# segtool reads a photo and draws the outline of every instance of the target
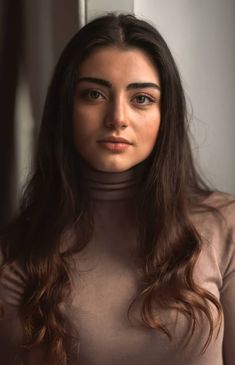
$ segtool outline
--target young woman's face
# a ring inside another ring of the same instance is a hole
[[[134,48],[124,49],[113,47],[104,47],[91,54],[81,65],[79,69],[79,76],[74,101],[73,119],[74,133],[74,141],[78,152],[89,165],[98,170],[108,172],[119,172],[127,170],[146,159],[150,154],[156,142],[160,123],[160,80],[159,75],[150,59],[143,51]]]

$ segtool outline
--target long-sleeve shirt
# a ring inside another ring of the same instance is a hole
[[[69,364],[74,365],[189,365],[235,365],[235,204],[232,197],[225,194],[215,193],[206,201],[210,206],[218,208],[224,219],[210,211],[192,214],[192,220],[202,239],[202,249],[194,269],[194,279],[198,285],[214,294],[223,307],[223,318],[221,328],[216,330],[206,352],[201,351],[208,334],[208,324],[203,315],[188,345],[183,347],[184,341],[187,337],[190,329],[188,321],[185,316],[172,309],[161,309],[156,307],[156,312],[167,326],[172,336],[172,341],[160,330],[145,327],[140,320],[140,303],[136,302],[129,320],[126,313],[141,284],[141,278],[135,254],[137,242],[137,229],[132,207],[136,198],[137,176],[129,171],[117,174],[92,172],[87,172],[87,184],[90,194],[94,219],[94,230],[92,238],[86,247],[73,257],[73,278],[71,286],[71,296],[62,306],[63,312],[79,332],[79,343],[77,351]],[[16,264],[6,271],[1,280],[0,299],[4,302],[6,309],[5,317],[0,324],[0,359],[4,358],[4,365],[16,365],[21,364],[16,356],[18,347],[22,339],[22,326],[19,315],[19,309],[21,296],[27,283],[23,268]],[[44,351],[43,346],[30,354],[32,365],[44,365]],[[213,311],[216,320],[216,310]]]

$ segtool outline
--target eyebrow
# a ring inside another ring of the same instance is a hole
[[[160,91],[160,87],[158,84],[150,82],[134,82],[136,83],[131,83],[127,85],[127,90],[143,88],[152,88],[156,89]],[[112,89],[112,83],[106,80],[98,78],[92,77],[80,77],[78,80],[78,82],[83,82],[83,81],[95,83],[106,87],[110,89],[111,87]]]

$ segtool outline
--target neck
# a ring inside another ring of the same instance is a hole
[[[89,196],[92,200],[96,200],[113,201],[124,200],[132,198],[138,193],[143,178],[145,167],[145,162],[139,164],[128,170],[121,172],[104,172],[96,170],[92,168],[88,165],[83,163],[81,167],[82,178],[87,191]]]

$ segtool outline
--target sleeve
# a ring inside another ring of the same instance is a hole
[[[230,229],[227,236],[226,249],[226,255],[228,260],[225,269],[223,277],[223,286],[221,292],[221,302],[224,314],[224,330],[223,351],[224,365],[235,365],[235,221],[234,223],[234,228]]]

